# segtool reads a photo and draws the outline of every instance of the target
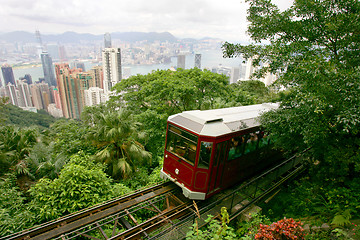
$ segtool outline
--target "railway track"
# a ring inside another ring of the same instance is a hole
[[[303,169],[301,156],[289,159],[278,166],[233,189],[228,193],[215,196],[208,200],[193,202],[182,195],[181,190],[177,185],[171,182],[166,182],[96,206],[64,217],[18,233],[1,238],[0,240],[37,239],[35,240],[56,239],[66,240],[75,239],[111,240],[120,239],[183,239],[189,229],[196,220],[200,226],[205,224],[205,220],[209,214],[216,216],[220,211],[220,207],[225,206],[231,213],[231,220],[237,216],[248,207],[281,185],[290,178],[300,173]],[[233,213],[235,204],[242,202],[248,202]]]
[[[166,182],[131,194],[105,203],[64,217],[18,233],[1,238],[1,240],[30,239],[38,240],[51,239],[76,239],[80,236],[91,239],[117,239],[118,231],[127,232],[122,230],[134,228],[129,222],[131,221],[138,225],[132,215],[137,210],[152,207],[157,214],[165,210],[159,208],[163,205],[169,209],[173,209],[168,214],[181,208],[174,208],[175,202],[178,201],[183,204],[182,200],[173,200],[177,199],[174,194],[180,190],[174,183]],[[162,214],[161,218],[166,219],[170,219],[171,215]],[[110,236],[108,236],[110,221],[113,225]],[[121,236],[126,235],[123,232]]]

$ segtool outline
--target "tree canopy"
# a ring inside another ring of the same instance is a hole
[[[360,100],[360,77],[359,73],[360,55],[360,2],[355,0],[321,0],[317,1],[301,0],[295,0],[293,6],[283,12],[269,0],[247,0],[250,5],[248,12],[249,27],[248,32],[254,43],[246,46],[228,43],[223,44],[224,54],[229,57],[241,55],[254,60],[254,64],[263,63],[263,67],[257,74],[258,76],[267,72],[277,73],[279,77],[276,83],[286,89],[287,93],[282,101],[281,106],[278,110],[264,115],[263,122],[272,134],[276,136],[279,144],[287,149],[312,147],[315,158],[321,162],[318,169],[327,169],[332,177],[349,176],[354,169],[360,170],[359,160]]]

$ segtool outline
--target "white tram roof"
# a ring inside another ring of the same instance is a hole
[[[258,118],[261,114],[270,110],[278,108],[279,104],[273,103],[264,103],[262,104],[236,107],[210,110],[200,110],[186,111],[169,117],[167,122],[173,123],[198,134],[204,136],[210,136],[215,137],[220,136],[244,129],[260,126]]]

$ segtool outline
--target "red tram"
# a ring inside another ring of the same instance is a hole
[[[203,200],[220,191],[229,187],[242,180],[251,176],[269,166],[277,159],[269,146],[269,140],[266,135],[260,128],[260,124],[257,118],[262,113],[278,107],[277,104],[268,103],[262,104],[221,109],[199,111],[201,110],[188,111],[173,115],[168,118],[166,141],[163,167],[161,171],[161,177],[164,179],[169,179],[181,187],[185,196],[191,199]]]

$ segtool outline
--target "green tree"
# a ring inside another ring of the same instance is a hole
[[[107,164],[109,174],[116,178],[116,179],[129,177],[137,165],[150,162],[151,158],[151,154],[145,150],[143,146],[140,142],[145,140],[146,134],[141,129],[141,124],[135,121],[131,112],[123,108],[112,112],[97,114],[87,135],[89,140],[97,147],[98,151],[95,156],[99,160]]]
[[[59,174],[61,169],[68,159],[67,155],[63,153],[54,153],[54,144],[46,145],[42,142],[37,142],[33,147],[31,151],[26,160],[31,170],[32,174],[38,179],[45,177],[52,179],[56,178]]]
[[[32,176],[27,164],[26,159],[34,145],[38,140],[39,134],[36,129],[26,128],[21,129],[17,127],[11,126],[5,126],[0,128],[0,144],[2,153],[1,155],[2,161],[7,169],[3,169],[3,171],[14,171],[18,176],[23,175]]]
[[[8,100],[8,98],[6,97],[0,97],[0,123],[3,123],[6,119],[6,109],[5,105],[7,104]]]
[[[86,135],[89,130],[89,126],[80,121],[76,120],[68,120],[62,119],[64,120],[59,120],[50,126],[49,134],[49,138],[53,145],[53,152],[57,154],[64,154],[69,157],[78,152],[81,151],[91,154],[95,153],[95,149],[86,139]]]
[[[26,205],[26,200],[24,196],[22,196],[21,192],[17,186],[16,181],[16,176],[13,174],[7,174],[5,178],[0,179],[0,236],[4,236],[9,235],[13,233],[18,232],[31,226],[34,222],[34,216],[29,210]]]
[[[165,113],[169,115],[188,110],[199,109],[207,109],[211,107],[216,97],[221,97],[227,94],[226,89],[228,81],[226,76],[213,73],[207,70],[202,70],[195,68],[186,70],[181,69],[177,71],[163,70],[155,71],[147,75],[137,75],[124,80],[117,84],[114,88],[117,92],[122,94],[112,99],[112,101],[119,100],[126,102],[128,109],[138,112],[143,112],[149,109],[154,110],[159,113]]]
[[[5,120],[5,124],[10,125],[15,125],[19,127],[36,127],[40,129],[45,129],[49,128],[50,125],[56,121],[56,119],[52,116],[48,114],[45,110],[40,110],[36,113],[30,111],[26,111],[22,109],[21,108],[11,104],[7,104],[3,106],[1,110]]]
[[[321,178],[326,180],[333,179],[344,181],[344,177],[354,177],[356,171],[360,171],[359,156],[360,82],[359,66],[360,60],[360,2],[355,0],[321,0],[317,1],[303,0],[295,0],[293,6],[284,11],[280,11],[270,0],[248,0],[250,7],[248,11],[250,24],[248,32],[255,43],[245,46],[227,43],[223,45],[224,52],[228,57],[243,55],[247,58],[254,58],[254,64],[264,63],[264,67],[255,76],[260,76],[266,72],[278,73],[279,77],[276,84],[287,89],[287,94],[282,101],[280,108],[274,112],[270,112],[263,117],[263,122],[272,135],[276,136],[277,143],[287,149],[304,149],[312,146],[313,157],[321,162],[315,166],[317,172],[323,171]],[[337,157],[346,152],[346,157]]]
[[[66,214],[68,214],[96,204],[106,200],[113,196],[111,185],[111,180],[104,172],[104,166],[91,160],[89,156],[81,152],[79,154],[72,156],[70,160],[61,171],[59,177],[53,180],[43,178],[34,186],[30,190],[32,200],[30,205],[36,215],[37,221],[41,222],[51,220]]]
[[[161,156],[163,153],[163,146],[165,141],[166,121],[169,116],[184,111],[198,109],[207,109],[220,106],[219,102],[222,102],[221,106],[224,106],[228,100],[228,80],[226,76],[213,73],[206,70],[202,71],[199,69],[189,69],[187,70],[181,69],[177,71],[163,70],[154,71],[146,75],[139,75],[124,79],[119,83],[115,85],[114,89],[119,93],[116,97],[111,98],[109,102],[121,105],[126,104],[126,108],[136,115],[136,120],[140,122],[145,126],[145,130],[149,139],[148,144],[144,146],[155,156]]]

